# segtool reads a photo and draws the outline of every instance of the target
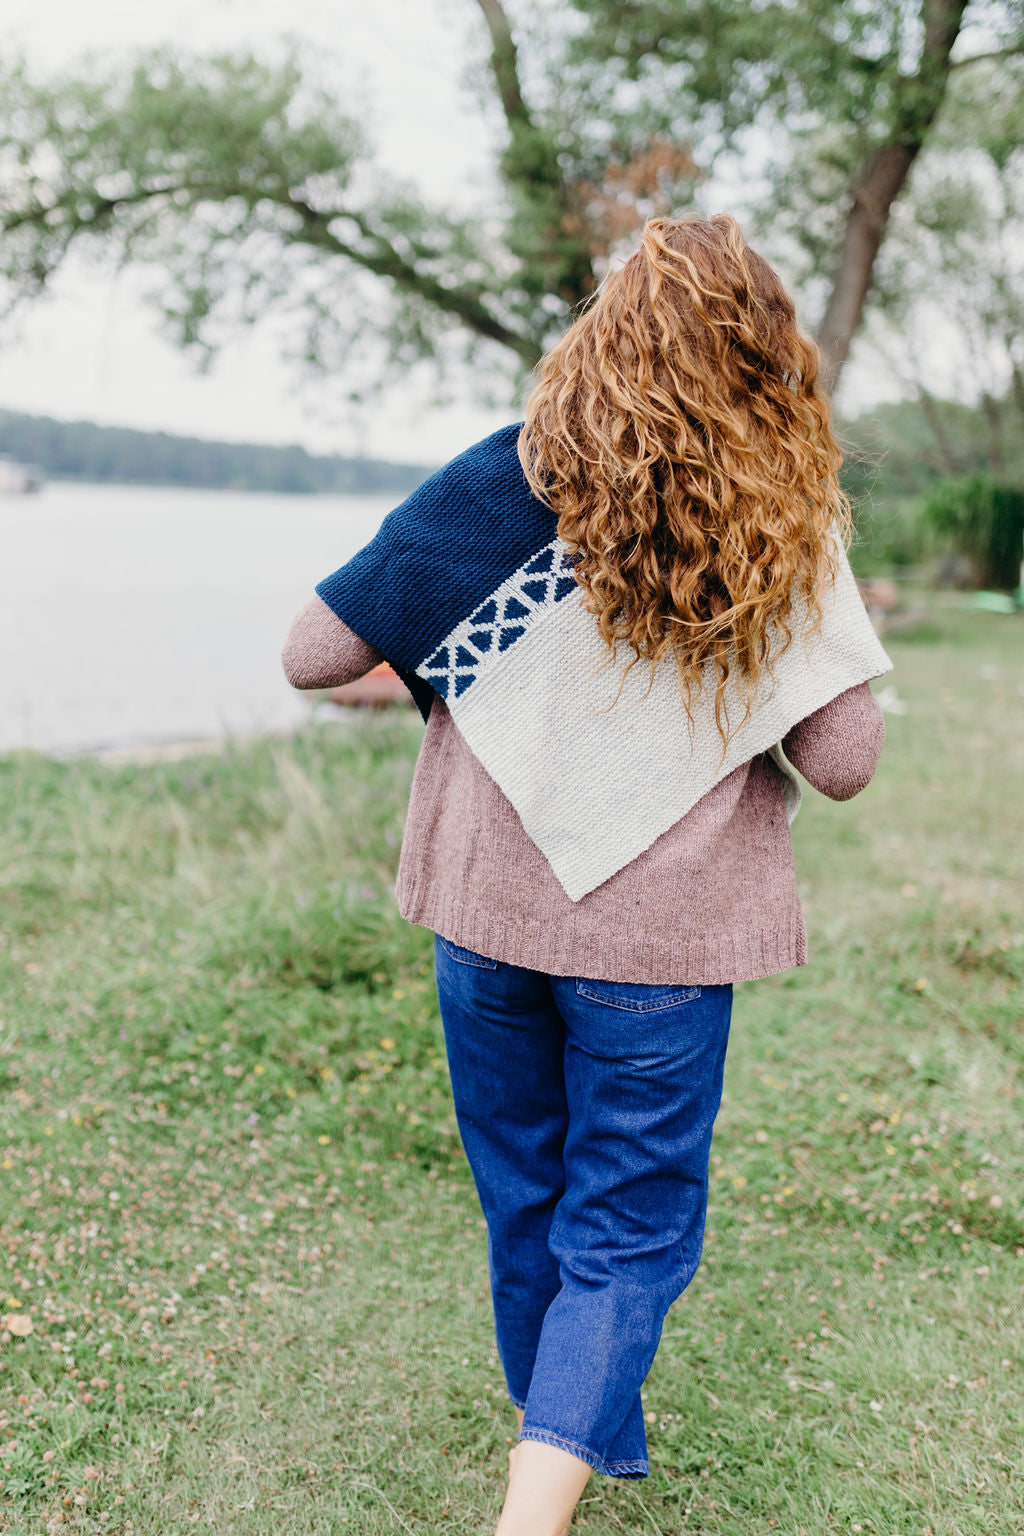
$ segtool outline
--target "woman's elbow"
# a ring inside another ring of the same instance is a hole
[[[297,690],[309,690],[324,686],[323,682],[324,670],[323,659],[318,651],[311,651],[306,627],[298,621],[289,634],[281,653],[281,662],[285,677],[289,684]]]
[[[829,798],[836,801],[847,801],[863,791],[874,777],[884,744],[885,733],[884,718],[876,703],[874,717],[854,744],[842,753],[836,753],[827,764],[824,771],[811,780],[815,787]]]
[[[783,739],[783,749],[791,763],[816,790],[834,800],[847,800],[859,793],[870,783],[878,764],[885,737],[884,715],[866,682],[848,690],[797,724]]]
[[[282,666],[287,680],[298,691],[337,687],[361,677],[382,660],[380,654],[345,625],[319,597],[315,597],[296,617],[281,653]]]
[[[317,687],[316,682],[310,677],[308,669],[301,657],[294,656],[286,647],[282,654],[282,664],[285,677],[288,683],[296,690],[307,690]]]

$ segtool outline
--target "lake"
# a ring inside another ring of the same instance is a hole
[[[24,747],[57,752],[275,730],[298,724],[308,717],[311,703],[290,689],[281,671],[280,652],[292,619],[318,582],[369,540],[399,496],[302,496],[54,483],[35,496],[0,496],[0,751]]]

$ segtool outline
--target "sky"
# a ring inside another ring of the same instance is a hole
[[[160,333],[156,315],[143,302],[152,277],[133,269],[116,276],[74,263],[60,273],[47,300],[24,312],[15,329],[0,334],[0,408],[230,440],[302,443],[314,452],[358,452],[419,463],[437,463],[519,414],[515,401],[505,410],[475,404],[470,383],[457,403],[434,407],[424,385],[394,389],[368,407],[342,412],[282,358],[279,330],[272,320],[238,336],[219,354],[207,375]],[[371,97],[373,135],[381,162],[448,206],[469,207],[486,195],[499,123],[488,132],[464,85],[467,63],[484,51],[482,21],[472,0],[292,0],[174,0],[146,6],[123,0],[3,0],[0,45],[6,57],[21,53],[37,71],[62,67],[87,51],[113,56],[166,41],[204,52],[221,47],[251,47],[272,53],[289,33],[340,60],[339,79],[351,68]],[[854,362],[840,403],[854,409],[895,390]]]

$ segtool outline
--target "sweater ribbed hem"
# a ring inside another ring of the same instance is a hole
[[[401,916],[411,923],[431,929],[453,943],[496,960],[553,975],[653,984],[717,985],[762,979],[804,964],[807,959],[806,929],[801,909],[789,910],[775,926],[735,933],[681,934],[669,942],[649,940],[642,933],[625,932],[621,935],[580,933],[571,920],[533,924],[519,917],[513,923],[499,914],[464,907],[452,894],[399,880],[394,888]]]

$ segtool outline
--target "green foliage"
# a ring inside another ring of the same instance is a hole
[[[704,111],[711,113],[730,136],[741,132],[763,108],[779,121],[815,114],[860,133],[889,133],[894,126],[895,92],[909,51],[920,47],[915,11],[895,0],[876,5],[847,0],[810,0],[801,4],[773,3],[755,5],[729,0],[573,0],[573,6],[592,22],[575,48],[582,55],[620,56],[635,80],[664,65]]]
[[[0,1331],[0,1526],[11,1536],[42,1532],[350,1536],[494,1529],[514,1425],[494,1348],[484,1228],[452,1114],[428,932],[402,923],[390,894],[421,723],[399,711],[181,762],[118,766],[17,755],[0,760],[0,1314],[30,1321]],[[641,1486],[594,1478],[573,1526],[587,1535],[802,1532],[809,1536],[1018,1536],[1022,1527],[1019,1311],[1024,1255],[1022,801],[1005,790],[1024,775],[1024,738],[1006,727],[1024,680],[1024,626],[1010,618],[936,609],[932,644],[887,640],[905,713],[887,716],[887,744],[873,785],[846,806],[810,794],[793,830],[811,946],[808,967],[738,988],[723,1103],[712,1147],[709,1214],[701,1270],[670,1314],[644,1396],[653,1475]]]
[[[1018,458],[1024,411],[1024,58],[1009,58],[956,70],[947,100],[930,141],[913,170],[907,192],[896,209],[875,276],[877,315],[869,336],[897,377],[920,392],[957,392],[962,399],[981,400],[986,412],[987,463],[995,475],[1004,475]],[[946,473],[967,472],[972,464],[947,462]]]
[[[297,52],[276,66],[244,53],[204,58],[162,49],[139,56],[129,70],[89,66],[42,83],[17,66],[0,72],[0,274],[12,303],[40,292],[71,249],[144,264],[158,276],[155,296],[173,335],[205,359],[233,327],[275,310],[287,316],[293,355],[306,366],[342,375],[351,395],[367,395],[429,357],[443,375],[452,364],[475,365],[487,400],[506,399],[594,289],[603,266],[634,243],[645,217],[680,213],[722,160],[744,190],[738,206],[770,243],[791,284],[807,282],[812,305],[827,294],[861,177],[881,148],[924,141],[945,93],[949,53],[964,20],[961,0],[938,0],[924,8],[846,0],[753,4],[746,0],[575,0],[571,7],[534,9],[521,29],[532,53],[522,71],[509,19],[498,0],[480,8],[490,41],[490,60],[476,71],[489,114],[497,97],[507,133],[495,161],[495,195],[472,215],[456,216],[379,171],[364,125],[370,115],[352,87],[327,89],[320,62]],[[965,30],[1014,47],[1020,41],[1020,0],[981,5],[967,6]],[[772,156],[745,176],[749,145],[768,141]]]
[[[408,492],[429,472],[426,467],[367,459],[312,455],[300,446],[279,447],[262,444],[223,443],[159,433],[65,422],[0,410],[0,452],[41,467],[50,478],[143,484],[173,485],[298,493],[330,492],[347,493]]]
[[[999,482],[990,475],[979,474],[964,478],[940,482],[926,495],[922,509],[923,519],[959,553],[974,562],[982,585],[1005,590],[1015,589],[1020,583],[1021,562],[1024,557],[1024,487]]]
[[[508,327],[516,307],[535,313],[513,282],[497,282],[493,247],[480,240],[477,221],[451,217],[371,166],[360,101],[350,89],[345,107],[322,82],[317,60],[295,53],[276,65],[244,53],[203,57],[161,48],[138,57],[130,70],[93,65],[41,84],[22,66],[0,71],[0,271],[12,304],[41,291],[72,246],[98,259],[139,262],[154,273],[154,297],[173,335],[204,358],[234,329],[274,310],[288,317],[292,356],[312,366],[340,372],[344,362],[354,392],[400,377],[426,352],[443,356],[448,343],[498,340],[532,363],[538,346]]]
[[[991,424],[985,409],[955,401],[928,397],[876,405],[855,419],[840,421],[839,432],[844,454],[844,483],[851,496],[885,502],[921,496],[939,479],[991,470]],[[1011,399],[996,402],[1008,444],[1013,442],[1012,431],[1016,406]],[[1014,467],[1024,473],[1024,448],[1018,450]]]
[[[897,574],[921,570],[934,553],[927,529],[923,525],[917,501],[881,501],[869,499],[854,505],[855,537],[849,553],[852,566],[857,576],[865,577],[883,574]]]
[[[992,410],[928,397],[877,406],[860,417],[839,423],[839,436],[845,454],[841,481],[854,506],[857,539],[850,555],[858,574],[867,575],[902,567],[920,567],[955,549],[969,556],[977,576],[979,568],[974,550],[963,549],[922,510],[923,499],[946,482],[991,474]],[[993,402],[1007,443],[1013,443],[1012,429],[1017,407],[1012,397]],[[1024,476],[1024,452],[1017,448],[1012,461],[1015,470]]]

